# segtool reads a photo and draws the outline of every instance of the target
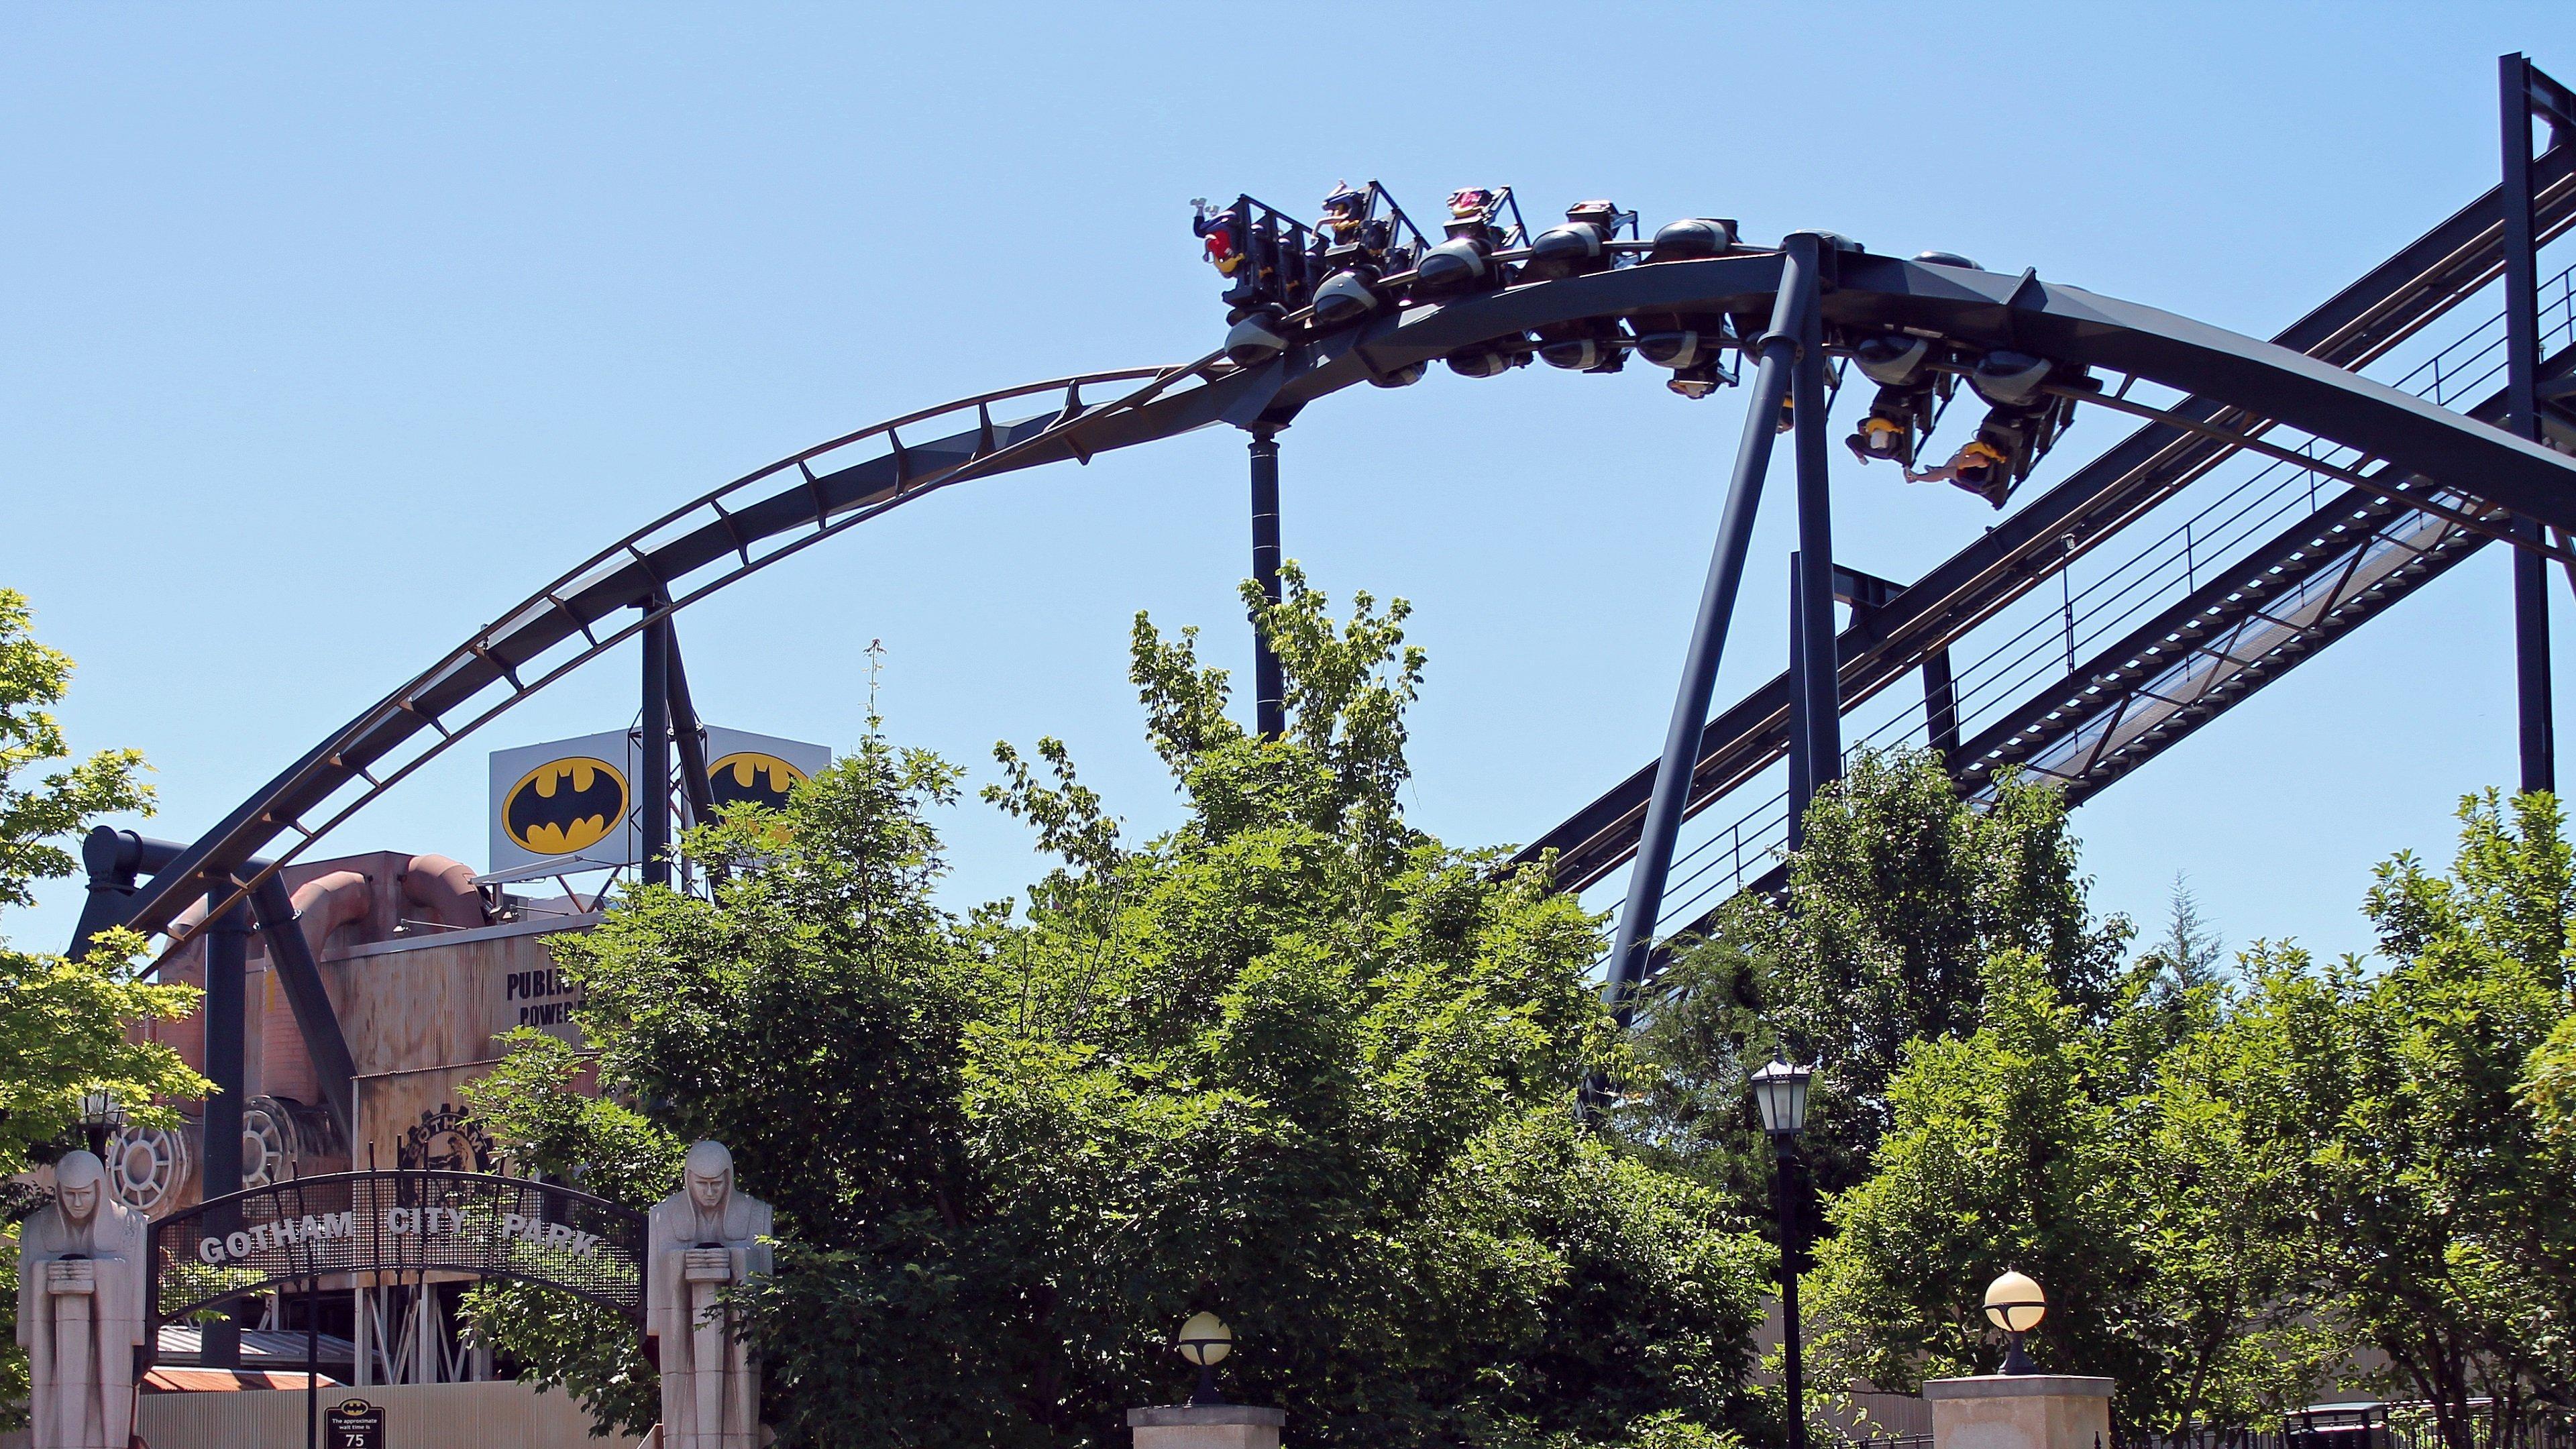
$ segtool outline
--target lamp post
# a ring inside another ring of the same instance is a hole
[[[107,1138],[125,1125],[128,1119],[126,1110],[109,1091],[95,1090],[83,1094],[80,1100],[80,1125],[85,1133],[88,1150],[103,1159]]]
[[[2007,1334],[2007,1351],[1999,1373],[2007,1375],[2038,1374],[2041,1369],[2024,1353],[2023,1336],[2037,1327],[2046,1313],[2046,1301],[2042,1289],[2032,1278],[2018,1271],[2007,1271],[1989,1284],[1984,1297],[1984,1311],[1988,1320]]]
[[[1202,1311],[1192,1315],[1182,1326],[1176,1338],[1175,1349],[1187,1361],[1197,1366],[1200,1375],[1188,1404],[1191,1408],[1225,1404],[1214,1382],[1214,1367],[1231,1353],[1232,1334],[1227,1325],[1213,1313]]]
[[[1805,1127],[1811,1069],[1776,1059],[1752,1075],[1752,1085],[1764,1128],[1770,1137],[1776,1154],[1775,1195],[1779,1225],[1780,1268],[1784,1334],[1783,1378],[1788,1400],[1788,1449],[1807,1449],[1803,1413],[1802,1345],[1798,1293],[1796,1206],[1793,1181],[1796,1162],[1796,1140]]]

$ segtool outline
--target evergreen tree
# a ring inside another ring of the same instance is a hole
[[[2166,932],[2141,958],[2156,973],[2160,995],[2170,999],[2225,979],[2223,939],[2202,915],[2185,876],[2177,872],[2170,891]]]

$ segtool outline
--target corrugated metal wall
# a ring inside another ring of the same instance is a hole
[[[606,1449],[628,1441],[590,1437],[590,1418],[561,1392],[538,1394],[531,1386],[502,1380],[494,1382],[323,1389],[323,1408],[354,1397],[385,1408],[386,1449]],[[137,1427],[152,1449],[303,1449],[306,1444],[306,1396],[300,1391],[249,1391],[245,1392],[147,1394],[140,1401]]]

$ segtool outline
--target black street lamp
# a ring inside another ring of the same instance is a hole
[[[129,1115],[112,1093],[101,1089],[83,1093],[80,1102],[80,1125],[85,1133],[88,1149],[92,1155],[103,1158],[108,1137],[126,1125]]]
[[[1764,1127],[1774,1145],[1776,1157],[1775,1196],[1779,1228],[1780,1271],[1784,1334],[1783,1378],[1788,1400],[1788,1449],[1807,1449],[1803,1411],[1802,1343],[1798,1293],[1798,1242],[1794,1185],[1797,1140],[1805,1125],[1811,1069],[1777,1059],[1752,1075],[1752,1084]]]

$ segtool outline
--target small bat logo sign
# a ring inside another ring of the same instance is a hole
[[[747,802],[771,809],[784,808],[794,785],[809,778],[803,770],[773,755],[752,750],[726,755],[709,765],[711,802],[716,808]]]
[[[628,809],[628,785],[620,770],[595,757],[575,756],[545,762],[523,776],[504,798],[503,824],[510,839],[532,852],[547,855],[568,855],[595,844],[621,825]]]

